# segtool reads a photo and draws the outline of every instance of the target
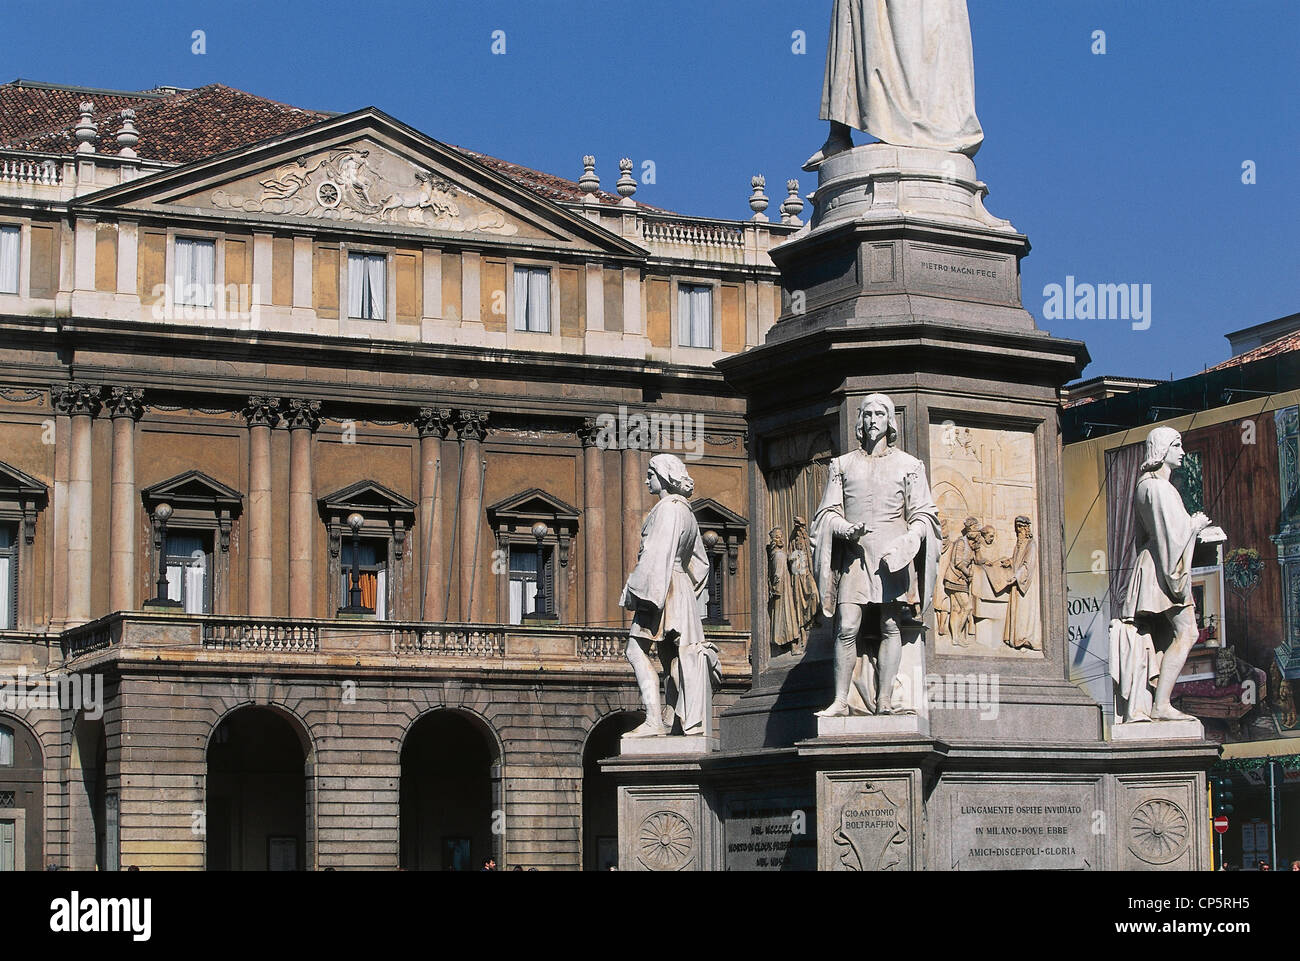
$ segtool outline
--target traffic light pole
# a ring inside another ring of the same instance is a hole
[[[1277,858],[1277,829],[1276,806],[1276,779],[1275,775],[1277,764],[1270,756],[1268,762],[1268,776],[1270,811],[1270,865],[1274,871],[1278,869]]]

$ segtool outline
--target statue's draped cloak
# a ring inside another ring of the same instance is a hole
[[[941,150],[974,156],[983,142],[983,132],[975,111],[973,53],[969,20],[965,0],[835,0],[828,51],[821,117],[865,131],[888,144]]]
[[[1191,519],[1176,488],[1168,481],[1151,472],[1139,477],[1134,502],[1136,559],[1123,606],[1122,619],[1131,622],[1136,616],[1169,613],[1174,614],[1191,604],[1190,575],[1196,536]]]
[[[814,562],[823,615],[832,617],[838,603],[912,603],[922,616],[932,607],[940,549],[938,514],[921,461],[896,448],[889,447],[876,456],[860,449],[832,460],[827,486],[812,525]],[[885,554],[899,543],[910,561],[900,571],[890,572],[883,564]],[[859,522],[867,524],[868,532],[855,542],[837,536]]]
[[[704,714],[710,702],[708,693],[718,674],[717,648],[706,643],[697,598],[706,585],[710,568],[693,511],[687,499],[675,493],[662,497],[645,518],[636,565],[628,578],[620,601],[624,608],[635,612],[630,633],[635,638],[658,642],[671,641],[677,645],[677,668],[674,672],[669,700],[686,733],[700,730],[705,722]]]

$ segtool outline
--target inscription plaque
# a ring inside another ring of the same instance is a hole
[[[1099,867],[1098,841],[1107,828],[1091,785],[1004,784],[957,787],[951,798],[951,868],[959,870],[1085,870]]]
[[[811,871],[816,869],[816,832],[813,798],[754,796],[730,799],[726,804],[724,827],[724,852],[726,869],[730,871]]]

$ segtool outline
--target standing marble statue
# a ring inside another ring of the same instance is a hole
[[[1134,500],[1136,558],[1119,620],[1111,622],[1111,675],[1116,687],[1116,708],[1123,721],[1168,720],[1194,720],[1171,706],[1171,692],[1199,635],[1191,585],[1193,553],[1198,540],[1222,540],[1222,534],[1203,513],[1189,514],[1177,489],[1169,480],[1172,470],[1182,464],[1184,453],[1180,433],[1169,427],[1157,427],[1148,436]],[[1153,696],[1149,686],[1152,677],[1158,677]]]
[[[798,641],[799,633],[789,558],[786,551],[783,533],[779,527],[771,530],[767,549],[769,598],[768,603],[770,617],[771,643],[777,647],[786,647]]]
[[[933,149],[975,156],[984,137],[975,109],[973,54],[966,0],[835,0],[833,11],[820,117],[832,124],[827,144],[805,163],[805,170],[815,170],[826,158],[853,147],[850,128],[859,129],[890,145]]]
[[[871,394],[862,401],[856,431],[861,447],[832,461],[827,486],[813,522],[813,545],[816,575],[824,615],[836,617],[835,697],[819,716],[834,717],[849,715],[849,691],[859,656],[859,633],[870,616],[880,633],[874,651],[868,651],[873,670],[861,672],[863,678],[874,675],[877,689],[871,692],[860,678],[858,691],[864,703],[877,714],[894,714],[893,691],[902,655],[904,625],[911,629],[932,604],[939,554],[938,514],[921,461],[895,447],[898,432],[894,404],[883,394]]]
[[[620,604],[634,613],[626,653],[635,673],[647,720],[626,737],[662,736],[671,732],[663,720],[663,702],[660,697],[660,679],[643,646],[658,642],[661,659],[670,664],[665,697],[686,737],[705,733],[712,706],[712,689],[720,677],[717,648],[705,640],[698,600],[706,586],[710,568],[697,523],[688,500],[695,486],[681,459],[667,453],[650,458],[645,486],[660,499],[644,520],[636,566],[628,577]],[[669,662],[671,648],[676,654]]]
[[[803,653],[806,647],[810,630],[817,622],[820,615],[820,604],[816,582],[813,572],[812,550],[806,519],[796,515],[791,533],[789,558],[797,624],[799,629],[799,638],[793,649],[795,653]]]

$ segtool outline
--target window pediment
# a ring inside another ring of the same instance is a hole
[[[748,523],[744,518],[712,499],[706,498],[692,502],[692,509],[695,514],[697,523],[705,540],[707,550],[711,553],[726,551],[728,557],[728,570],[731,575],[736,574],[739,546],[746,540]],[[717,538],[710,544],[710,533],[715,534]]]
[[[48,487],[41,481],[22,471],[0,461],[0,519],[21,522],[24,541],[29,545],[34,542],[36,514],[48,504]]]
[[[561,566],[567,566],[570,543],[578,528],[579,513],[577,509],[556,497],[540,489],[535,488],[511,496],[488,507],[487,514],[500,546],[504,547],[511,543],[537,543],[532,529],[539,521],[549,528],[541,541],[558,546]]]

